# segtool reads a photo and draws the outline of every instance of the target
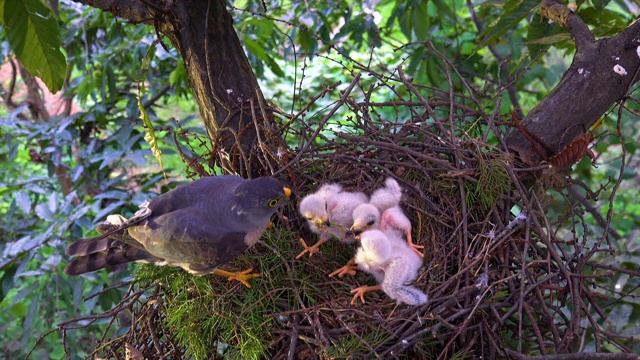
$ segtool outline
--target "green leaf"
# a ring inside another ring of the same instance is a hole
[[[536,0],[508,0],[504,6],[502,15],[499,17],[498,21],[486,28],[479,36],[479,37],[484,39],[476,46],[475,52],[489,44],[493,43],[508,31],[516,27],[520,22],[523,19],[533,11],[540,2]]]
[[[548,48],[548,46],[567,37],[569,33],[559,34],[561,27],[556,24],[551,24],[543,19],[539,14],[535,14],[532,19],[531,23],[528,27],[527,40],[524,44],[526,44],[528,48],[530,58],[533,59]]]
[[[54,216],[54,215],[50,210],[50,209],[46,204],[42,203],[38,204],[35,208],[36,215],[41,219],[49,221],[53,220]]]
[[[169,76],[169,82],[171,86],[176,86],[177,83],[182,79],[186,78],[186,70],[184,66],[184,62],[182,61],[178,61],[178,63],[176,67],[172,70]]]
[[[152,153],[158,162],[164,174],[164,169],[162,161],[162,153],[159,147],[157,139],[154,132],[153,125],[143,104],[142,99],[143,94],[144,96],[145,90],[144,85],[140,85],[140,89],[138,95],[138,106],[141,114],[140,116],[143,122],[145,129],[145,134],[144,138],[146,142],[150,145]]]
[[[22,318],[27,312],[27,306],[22,302],[14,304],[9,310],[9,313],[15,316],[15,317]]]
[[[3,10],[3,20],[10,46],[20,61],[31,74],[40,78],[53,93],[59,91],[62,87],[67,67],[65,55],[60,51],[60,34],[55,17],[51,10],[39,0],[5,0]]]
[[[4,267],[4,273],[0,282],[1,283],[0,292],[0,302],[2,301],[9,291],[13,288],[14,284],[14,279],[17,268],[16,263],[12,263]]]
[[[592,2],[595,7],[598,11],[602,11],[608,4],[611,1],[609,0],[592,0]]]
[[[245,36],[244,41],[245,45],[249,51],[259,59],[265,62],[273,72],[277,76],[282,77],[284,76],[284,72],[271,56],[267,54],[262,46],[261,46],[255,41]]]
[[[430,22],[424,20],[429,19],[429,17],[427,14],[427,3],[420,1],[413,9],[413,17],[412,21],[413,27],[413,31],[415,35],[418,40],[426,40],[429,35],[430,26]]]
[[[39,307],[39,301],[41,294],[40,292],[36,292],[32,300],[31,299],[27,314],[23,322],[23,330],[22,345],[25,349],[28,347],[32,329]]]
[[[21,191],[16,194],[16,200],[18,205],[22,211],[26,214],[32,213],[31,212],[31,208],[32,204],[31,200],[29,196],[26,192],[22,191]]]

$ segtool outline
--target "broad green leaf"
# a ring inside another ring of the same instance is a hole
[[[39,301],[41,294],[40,292],[35,292],[34,296],[30,302],[28,311],[25,318],[23,322],[23,331],[22,344],[23,348],[27,348],[29,344],[29,340],[31,336],[31,331],[38,312],[39,306]]]
[[[570,40],[570,36],[567,32],[566,34],[558,34],[541,38],[534,40],[524,42],[523,44],[529,45],[530,44],[534,44],[549,45],[557,43],[561,41]]]
[[[494,42],[508,31],[516,27],[520,22],[523,19],[535,9],[540,2],[536,0],[508,0],[503,8],[503,12],[498,21],[486,28],[479,36],[479,37],[483,39],[476,47],[476,52],[480,49]]]
[[[10,46],[20,61],[31,74],[40,78],[53,94],[62,88],[67,69],[66,58],[60,50],[60,34],[55,16],[50,9],[39,0],[5,0],[3,10],[3,20]]]
[[[610,1],[611,0],[592,0],[592,2],[595,7],[598,11],[602,11],[607,5]]]
[[[27,312],[27,307],[24,303],[20,302],[21,303],[17,303],[10,307],[9,312],[11,314],[15,316],[20,318],[24,316]]]
[[[184,62],[183,61],[179,61],[177,65],[171,72],[169,76],[169,82],[171,86],[175,86],[181,79],[186,79],[186,70],[184,66]]]
[[[17,203],[20,208],[25,214],[29,214],[31,211],[32,202],[29,196],[26,192],[22,191],[21,191],[16,194],[16,199]]]
[[[14,279],[17,268],[14,262],[3,268],[4,272],[1,279],[0,284],[1,284],[0,289],[0,303],[2,301],[9,291],[13,288],[14,284]]]
[[[249,51],[259,59],[266,63],[276,76],[283,77],[284,73],[282,70],[272,57],[267,54],[262,46],[252,39],[245,37],[244,40],[245,45]]]
[[[449,4],[452,3],[442,0],[433,0],[433,3],[437,9],[439,13],[443,15],[447,18],[450,19],[454,19],[455,15],[454,11],[450,8]]]
[[[524,44],[526,44],[528,48],[530,58],[532,59],[536,58],[539,54],[547,49],[547,47],[560,39],[556,39],[556,37],[560,36],[561,27],[556,24],[551,24],[543,19],[539,14],[535,14],[531,22],[528,27],[527,40]],[[564,33],[568,36],[568,33]]]
[[[42,204],[38,204],[35,208],[36,215],[41,219],[51,221],[49,220],[53,220],[54,216],[47,204],[41,203]]]
[[[427,39],[429,34],[430,27],[431,23],[425,20],[430,18],[427,14],[427,2],[419,2],[413,9],[413,17],[412,21],[413,27],[413,32],[418,40],[423,41]]]
[[[149,145],[154,156],[158,162],[163,172],[164,172],[164,169],[162,161],[162,153],[159,147],[157,139],[154,132],[153,125],[143,104],[142,99],[143,94],[144,96],[145,90],[144,85],[140,85],[140,89],[138,95],[138,105],[140,112],[140,116],[143,122],[145,128],[145,132],[144,139]]]
[[[57,210],[59,196],[57,192],[53,192],[49,197],[48,202],[48,207],[51,213],[55,213]]]

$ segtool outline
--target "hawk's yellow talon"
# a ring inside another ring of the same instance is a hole
[[[229,272],[224,270],[218,269],[214,270],[214,274],[221,276],[227,277],[228,281],[232,281],[235,280],[240,282],[246,286],[246,287],[251,288],[251,286],[247,280],[254,278],[260,277],[262,275],[259,273],[250,273],[254,270],[251,268],[243,271],[237,272]]]

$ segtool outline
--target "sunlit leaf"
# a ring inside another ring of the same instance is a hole
[[[268,67],[272,70],[275,75],[280,76],[284,76],[284,73],[280,67],[271,56],[266,53],[264,48],[255,41],[247,37],[244,38],[244,43],[248,50],[253,54],[259,59],[266,63]]]
[[[48,206],[49,210],[52,214],[56,212],[58,204],[59,196],[57,192],[54,192],[49,195],[48,204]]]
[[[84,166],[81,164],[77,164],[73,169],[71,175],[72,182],[76,183],[79,179],[81,175],[82,176],[84,172]]]
[[[17,317],[23,317],[27,312],[27,306],[23,303],[17,303],[10,307],[9,312],[11,314]]]
[[[145,132],[144,139],[149,145],[154,156],[158,162],[163,172],[164,172],[164,169],[162,161],[162,153],[159,147],[158,143],[152,123],[144,106],[142,101],[142,97],[145,93],[145,89],[143,85],[141,85],[140,90],[138,94],[138,105],[140,112],[140,117],[142,120],[145,128]]]
[[[39,0],[5,0],[3,18],[4,26],[7,33],[7,37],[12,49],[20,61],[30,73],[42,79],[51,92],[56,92],[62,88],[67,69],[66,58],[60,50],[60,35],[56,19],[52,11]]]
[[[16,200],[17,204],[24,213],[27,214],[31,212],[31,207],[32,205],[30,197],[26,192],[22,191],[21,191],[16,194]]]
[[[41,219],[46,220],[53,220],[53,214],[50,210],[50,208],[46,205],[48,204],[40,203],[35,208],[36,215]]]

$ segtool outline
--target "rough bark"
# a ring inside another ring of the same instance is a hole
[[[614,37],[597,40],[578,16],[569,9],[554,0],[543,0],[540,6],[540,14],[567,28],[576,44],[576,54],[571,65],[558,84],[546,98],[525,116],[521,123],[528,133],[537,135],[555,153],[545,150],[543,146],[538,146],[538,152],[544,152],[546,157],[550,157],[561,150],[578,136],[584,133],[616,102],[624,98],[630,87],[639,80],[638,71],[640,64],[640,22],[635,22],[622,32]],[[532,143],[520,130],[512,132],[507,138],[507,145],[518,153],[523,160],[530,162],[541,160],[539,155],[534,150]]]
[[[152,24],[169,39],[178,50],[184,60],[191,87],[199,107],[202,118],[213,144],[213,151],[219,162],[227,171],[249,176],[258,174],[259,169],[251,166],[254,162],[252,152],[257,140],[256,127],[267,125],[273,114],[267,109],[264,115],[258,104],[263,101],[263,96],[239,39],[233,27],[233,20],[226,7],[226,0],[189,0],[152,2],[139,0],[75,0],[84,4],[96,7],[132,21]],[[256,114],[256,122],[251,114]]]

